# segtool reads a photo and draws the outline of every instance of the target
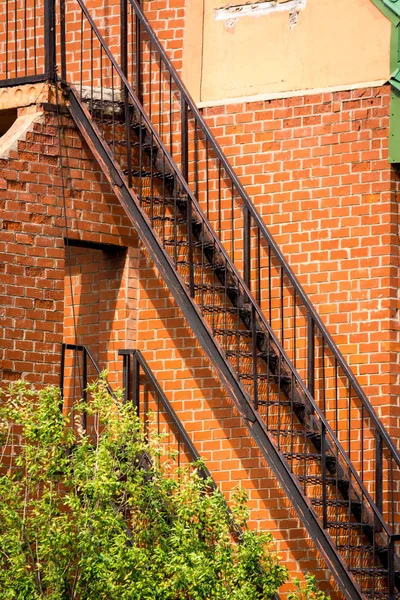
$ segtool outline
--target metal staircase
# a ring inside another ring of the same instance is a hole
[[[65,12],[65,3],[61,1],[60,24],[60,75],[70,113],[110,182],[125,211],[244,420],[250,433],[288,496],[347,599],[400,599],[400,564],[394,548],[399,538],[400,455],[322,322],[269,233],[162,48],[136,0],[121,1],[121,49],[119,62],[112,54],[82,0],[73,0],[74,10]]]

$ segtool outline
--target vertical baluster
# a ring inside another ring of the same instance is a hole
[[[271,248],[272,247],[268,246],[268,291],[269,307],[268,305],[269,311],[269,324],[272,328],[272,292],[271,271]]]
[[[111,81],[112,103],[112,151],[115,158],[115,105],[115,101],[114,80],[114,68],[112,65],[111,70]]]
[[[188,181],[188,106],[185,99],[183,95],[181,95],[181,158],[182,174],[185,181]]]
[[[55,59],[56,55],[55,32],[55,0],[44,0],[44,33],[45,41],[44,39],[45,47],[45,70],[48,77],[53,80],[55,76]],[[17,56],[17,38],[16,41],[16,58]],[[17,34],[17,29],[15,28],[16,36]]]
[[[139,118],[139,163],[138,167],[139,171],[139,199],[141,203],[143,200],[143,151],[144,153],[143,144],[143,128],[144,128],[142,119],[143,119],[142,113],[140,111]],[[153,224],[153,214],[151,214],[152,226]]]
[[[149,109],[149,114],[150,122],[152,119],[152,51],[153,53],[152,46],[152,42],[150,39],[149,44],[149,69],[148,67],[149,73],[149,95],[148,93],[149,98],[148,105],[149,103],[148,111]]]
[[[17,15],[18,11],[17,4],[17,0],[15,0],[14,5],[15,9],[14,16],[14,42],[15,64],[15,77],[18,77],[18,39],[17,26],[18,20]],[[47,20],[48,15],[46,10],[45,17],[45,60],[48,61],[49,59],[47,55],[47,32],[49,28]],[[45,0],[45,8],[48,1],[49,0]],[[50,74],[49,73],[46,65],[46,73]],[[47,66],[47,61],[46,64]]]
[[[132,188],[132,173],[133,169],[132,160],[131,137],[130,124],[130,116],[129,97],[127,91],[124,86],[124,101],[125,119],[126,141],[127,160],[128,178],[128,186]],[[139,151],[140,153],[139,158],[141,164],[142,156],[142,145],[141,141],[142,129],[140,122],[140,147]],[[142,180],[141,171],[141,165],[140,168],[140,191],[139,196],[140,202],[142,201],[141,184]]]
[[[173,190],[174,206],[174,234],[173,238],[174,242],[174,263],[176,267],[178,260],[178,251],[177,242],[178,236],[177,209],[177,186],[175,185]],[[187,198],[187,202],[189,205],[189,198]],[[165,164],[165,154],[164,156],[164,166]]]
[[[65,83],[67,78],[66,71],[66,32],[65,9],[65,0],[60,0],[60,50],[61,72],[61,81]],[[35,74],[36,72],[36,34],[34,30],[35,40],[34,44],[35,54]],[[34,0],[34,6],[36,6],[36,0]],[[36,28],[36,23],[33,27]]]
[[[205,143],[205,147],[206,177],[206,214],[208,220],[209,218],[209,208],[210,210],[209,203],[209,171],[208,150],[208,138],[206,137]]]
[[[293,362],[294,368],[297,368],[297,325],[296,321],[297,317],[297,313],[296,309],[297,305],[297,293],[296,288],[294,288],[293,297]]]
[[[244,230],[243,240],[244,246],[244,253],[243,276],[244,280],[246,284],[250,290],[250,217],[249,210],[246,205],[243,208]]]
[[[351,521],[351,488],[352,476],[350,468],[348,466],[347,475],[349,483],[348,502],[348,508],[347,521],[348,525],[347,530],[347,567],[350,568],[351,562],[351,550],[352,546],[351,533],[351,525],[350,527]]]
[[[326,428],[324,422],[321,425],[321,454],[322,476],[322,498],[323,520],[323,528],[326,529],[327,527],[327,493],[326,470]]]
[[[193,259],[194,261],[193,252],[193,227],[192,206],[192,202],[188,194],[187,199],[187,223],[188,245],[188,250],[189,272],[189,287],[190,295],[193,299],[195,295],[194,286],[194,268]],[[214,259],[215,257],[215,247],[214,249]],[[186,176],[187,178],[187,171]]]
[[[90,79],[91,83],[90,87],[91,91],[90,108],[90,111],[93,116],[93,111],[94,89],[94,81],[93,60],[93,30],[91,26],[90,31]]]
[[[166,195],[167,195],[166,180],[164,176],[162,179],[162,194],[163,204],[165,207]],[[176,201],[177,197],[176,194],[177,188],[176,181],[174,178],[174,187],[173,185],[174,193],[175,211],[174,215],[175,223],[175,228],[177,227],[176,214],[176,208],[177,210]],[[160,148],[158,148],[158,151],[161,151],[163,156],[163,164],[162,173],[166,174],[166,159],[165,152]],[[151,211],[152,225],[153,223],[153,209],[154,203],[152,199],[152,207]],[[165,220],[163,223],[163,234],[165,237]],[[175,245],[176,243],[176,237],[175,239]],[[165,215],[165,212],[162,213]]]
[[[132,404],[135,409],[138,416],[140,416],[140,388],[139,390],[140,382],[140,364],[136,353],[133,353],[132,358]]]
[[[391,525],[393,532],[395,529],[395,514],[397,514],[399,510],[395,510],[394,491],[394,485],[395,485],[393,473],[393,456],[394,455],[390,454],[389,461],[389,472],[390,494],[390,509]]]
[[[84,26],[83,15],[83,11],[81,11],[80,35],[80,71],[79,69],[80,75],[80,96],[82,100],[83,90],[83,58],[84,36]]]
[[[362,404],[361,409],[361,479],[364,483],[364,421],[365,417],[364,408],[364,404]]]
[[[281,379],[282,375],[281,368],[282,357],[280,352],[279,350],[278,359],[278,411],[277,428],[278,432],[277,441],[278,450],[280,450],[281,430]]]
[[[123,375],[122,379],[123,391],[123,399],[125,404],[128,401],[129,397],[129,378],[131,366],[131,358],[130,354],[123,354]]]
[[[162,124],[162,103],[163,105],[162,98],[162,65],[161,56],[159,59],[159,95],[158,93],[159,99],[158,97],[159,105],[158,110],[159,132],[158,132],[161,139],[162,141],[162,133],[163,129]]]
[[[294,397],[293,399],[294,393],[294,375],[292,371],[291,375],[291,379],[290,400],[290,444],[291,460],[291,468],[293,472],[294,454]]]
[[[64,391],[65,375],[65,362],[66,344],[62,342],[61,347],[60,372],[59,386],[60,388],[60,409],[62,412],[63,404]]]
[[[284,346],[285,333],[284,330],[284,289],[283,282],[283,268],[284,267],[280,266],[280,312],[281,322],[280,326],[281,332],[281,342],[283,348]]]
[[[252,349],[253,371],[253,379],[254,401],[254,407],[257,411],[258,407],[258,356],[257,339],[256,316],[255,308],[253,304],[252,305],[251,319],[252,325]]]
[[[37,23],[36,6],[36,1],[34,0],[33,3],[33,34],[34,42],[33,40],[34,48],[33,46],[34,58],[33,56],[34,62],[34,73],[36,76],[37,72],[37,26],[36,21]],[[61,13],[61,5],[60,7],[60,15]],[[65,15],[65,10],[64,13]],[[65,43],[64,46],[65,48]]]
[[[136,93],[138,98],[141,103],[143,102],[142,83],[142,75],[141,52],[141,26],[139,18],[136,15]],[[161,70],[160,72],[160,83],[161,81]],[[140,6],[140,0],[137,0],[137,1]],[[161,64],[161,58],[160,61]]]
[[[172,77],[170,72],[169,75],[169,113],[170,111],[169,118],[169,128],[170,154],[172,158],[174,156],[173,151],[173,112],[172,97],[173,99],[172,92]],[[181,108],[181,136],[183,136],[183,112]],[[181,96],[181,107],[184,100],[183,96]],[[182,170],[183,168],[183,161],[182,163]]]
[[[121,46],[120,50],[121,56],[121,69],[124,75],[128,76],[128,23],[127,0],[121,0],[120,35],[121,40],[120,42]],[[124,103],[125,121],[126,143],[128,178],[128,186],[132,188],[132,159],[131,142],[130,119],[129,95],[124,83],[121,80],[121,86],[122,98]]]
[[[221,238],[222,226],[222,207],[221,202],[222,204],[221,193],[221,162],[222,161],[218,160],[218,230],[219,238]]]
[[[314,397],[315,389],[315,340],[314,321],[311,315],[308,315],[307,332],[307,383],[310,394]]]
[[[121,0],[120,3],[120,63],[122,72],[126,77],[128,73],[128,6],[127,4],[128,0]]]
[[[82,396],[83,402],[86,406],[87,402],[87,394],[88,376],[88,372],[87,351],[85,345],[82,350],[83,354],[82,384],[83,392]],[[83,430],[86,432],[87,426],[87,413],[85,408],[82,414],[81,421]]]
[[[261,309],[261,233],[259,227],[257,227],[257,287],[256,291],[257,295],[257,301]]]
[[[231,252],[232,260],[234,263],[235,257],[235,224],[234,203],[234,185],[232,181],[231,190]]]
[[[100,46],[100,105],[101,107],[100,112],[101,132],[104,138],[105,129],[104,128],[104,115],[103,94],[103,48],[104,47]]]
[[[395,572],[395,567],[394,560],[395,556],[394,547],[394,541],[395,537],[390,535],[388,546],[388,586],[389,596],[388,600],[396,600]]]
[[[351,454],[351,431],[352,427],[351,418],[351,384],[352,383],[348,382],[348,413],[347,417],[348,425],[348,455],[351,461],[352,459],[353,461]]]
[[[194,176],[195,194],[196,198],[200,203],[199,192],[199,159],[198,138],[198,130],[197,132],[198,125],[197,120],[198,119],[194,118]]]
[[[268,333],[267,334],[267,365],[266,398],[266,423],[267,431],[269,428],[269,424],[270,404],[270,356],[271,350],[270,337]]]
[[[323,336],[322,337],[322,345],[321,349],[322,365],[322,371],[321,375],[322,379],[322,407],[324,416],[326,416],[326,383],[325,362],[325,340]]]
[[[27,62],[27,43],[28,38],[27,33],[27,0],[24,0],[24,67],[25,71],[24,74],[26,77],[28,73]]]
[[[204,233],[205,227],[204,221],[202,221],[202,225],[201,246],[201,265],[200,269],[201,273],[200,278],[201,300],[201,304],[200,305],[202,314],[204,314],[203,312],[204,302],[205,272],[205,267],[204,269],[205,261],[205,247],[204,245],[205,237]],[[213,336],[214,334],[214,329],[213,331]]]
[[[9,77],[9,13],[10,15],[9,6],[9,0],[6,0],[6,14],[5,35],[5,48],[6,70],[6,79],[10,78]],[[35,48],[36,46],[36,35],[35,37]]]

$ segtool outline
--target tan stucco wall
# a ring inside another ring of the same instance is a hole
[[[297,24],[291,29],[288,12],[273,12],[259,16],[242,16],[232,23],[215,19],[215,8],[245,4],[247,0],[236,0],[229,3],[222,0],[186,0],[186,21],[183,77],[195,99],[205,103],[228,99],[306,90],[332,88],[377,81],[382,82],[389,78],[389,64],[391,24],[369,0],[306,0],[304,9],[299,11]]]

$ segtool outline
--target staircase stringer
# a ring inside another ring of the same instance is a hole
[[[192,330],[211,362],[225,388],[244,421],[250,433],[268,464],[290,500],[304,526],[317,547],[347,600],[364,600],[364,596],[336,550],[330,535],[323,529],[311,504],[302,491],[300,485],[290,471],[285,459],[277,447],[258,414],[251,405],[249,396],[237,378],[232,368],[225,358],[222,348],[214,338],[210,329],[188,292],[185,284],[177,272],[170,258],[164,249],[148,218],[142,211],[136,194],[128,187],[123,174],[101,137],[88,112],[70,87],[68,97],[68,107],[72,117],[112,187],[126,214],[150,255]]]

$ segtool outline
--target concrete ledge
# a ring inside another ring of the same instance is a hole
[[[5,110],[15,108],[20,108],[42,103],[54,101],[54,89],[48,82],[41,82],[43,83],[30,84],[8,87],[0,89],[0,110]]]

